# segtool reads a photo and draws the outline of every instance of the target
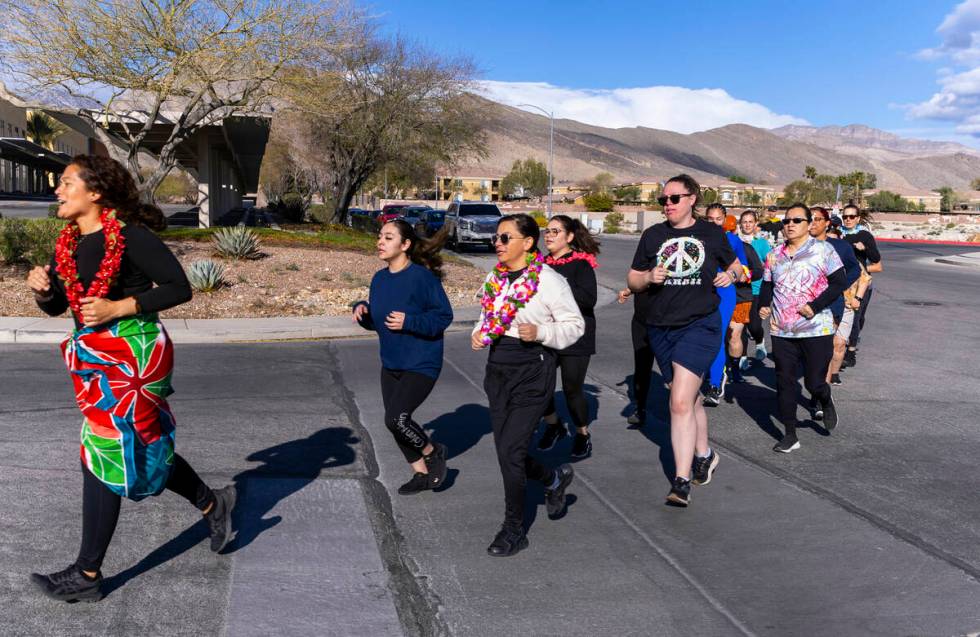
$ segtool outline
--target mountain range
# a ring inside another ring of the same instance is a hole
[[[554,168],[556,185],[573,184],[592,178],[599,172],[611,172],[618,183],[661,180],[685,171],[706,184],[721,182],[736,174],[756,184],[783,185],[802,177],[805,166],[813,166],[821,173],[837,175],[859,170],[877,174],[879,188],[908,192],[927,191],[946,185],[962,191],[970,190],[970,181],[980,176],[980,151],[955,143],[909,139],[862,125],[816,127],[786,126],[770,130],[737,123],[689,135],[645,127],[605,128],[566,119],[555,119]],[[488,143],[487,157],[460,162],[455,171],[459,175],[492,177],[505,175],[515,160],[530,157],[548,163],[549,118],[477,97],[484,109]]]

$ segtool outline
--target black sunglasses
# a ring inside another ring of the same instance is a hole
[[[669,202],[675,205],[678,204],[682,197],[689,196],[691,193],[683,193],[685,194],[662,195],[657,198],[658,205],[665,206],[669,199]]]
[[[513,239],[518,239],[524,237],[517,236],[513,236],[509,233],[503,233],[501,234],[496,234],[492,235],[492,240],[494,244],[499,243],[505,246]]]
[[[855,219],[859,218],[859,215],[856,215],[853,214],[849,215],[842,215],[842,218],[845,219]]]
[[[800,224],[809,221],[804,217],[796,217],[790,218],[788,217],[784,219],[784,223],[795,224]]]

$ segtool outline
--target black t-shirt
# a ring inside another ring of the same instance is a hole
[[[715,311],[720,301],[713,282],[720,268],[728,268],[737,258],[722,228],[699,218],[692,226],[682,229],[673,228],[666,222],[654,225],[643,232],[631,268],[637,271],[649,271],[659,264],[667,268],[669,275],[663,284],[649,286],[649,307],[646,317],[647,324],[662,327],[674,327],[686,325]]]
[[[866,269],[869,263],[877,263],[881,261],[881,257],[874,237],[868,230],[861,230],[856,233],[848,234],[843,237],[854,249],[854,253],[857,258]],[[854,245],[859,242],[863,244],[864,249],[858,250]]]

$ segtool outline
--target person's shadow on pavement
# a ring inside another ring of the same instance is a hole
[[[317,478],[322,470],[352,464],[356,458],[356,450],[353,445],[360,441],[349,427],[330,427],[318,431],[305,438],[294,440],[258,451],[248,456],[245,460],[263,463],[240,473],[233,478],[238,497],[232,527],[238,530],[236,537],[221,553],[228,554],[245,547],[262,533],[281,522],[281,516],[264,517],[278,502],[300,490]],[[133,579],[173,559],[209,537],[207,526],[202,518],[175,537],[154,550],[132,566],[104,580],[103,592],[107,596]]]
[[[447,458],[451,460],[466,453],[478,443],[482,437],[491,433],[489,410],[486,406],[474,403],[469,403],[456,408],[454,412],[446,413],[423,425],[433,440],[446,446],[448,450]],[[442,486],[435,490],[440,492],[450,489],[454,483],[459,471],[450,466]]]

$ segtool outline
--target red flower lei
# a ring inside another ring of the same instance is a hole
[[[558,258],[557,259],[549,255],[545,262],[550,266],[561,265],[579,260],[585,260],[594,269],[600,266],[593,254],[582,252],[572,252],[564,257]]]
[[[75,254],[81,234],[77,223],[71,222],[66,225],[57,238],[55,249],[56,271],[64,283],[65,292],[69,306],[77,318],[81,321],[81,298],[92,297],[104,298],[117,277],[121,267],[121,261],[125,246],[124,238],[121,233],[121,226],[114,209],[104,209],[100,216],[105,244],[105,254],[87,292],[83,287],[79,279]]]

